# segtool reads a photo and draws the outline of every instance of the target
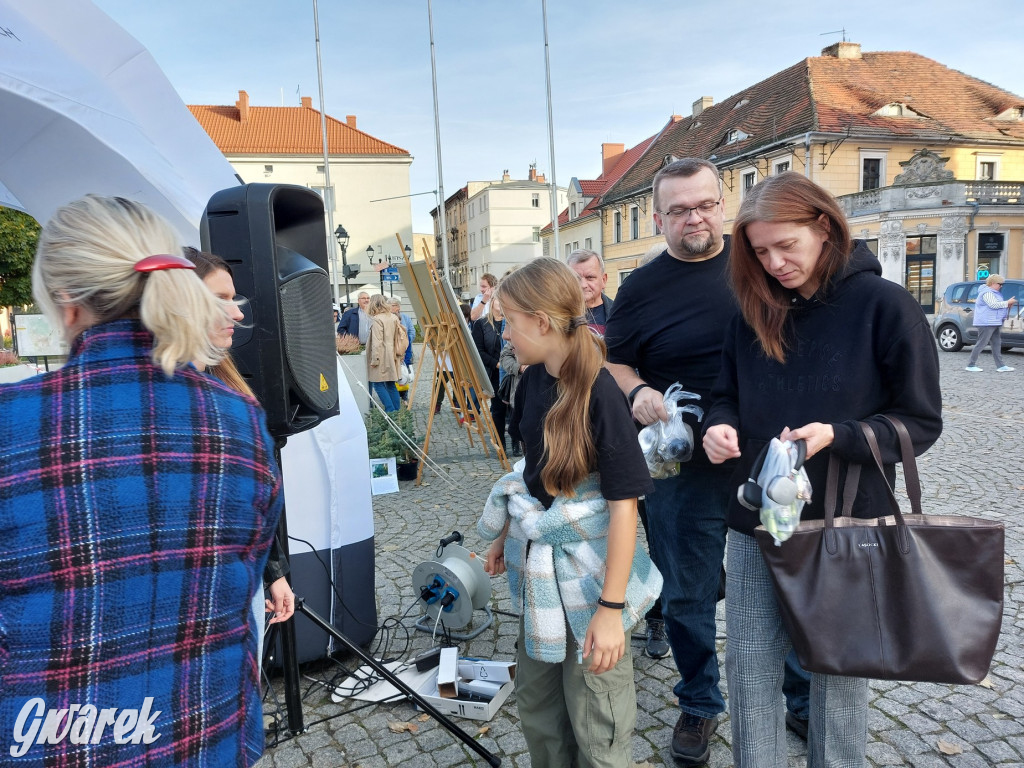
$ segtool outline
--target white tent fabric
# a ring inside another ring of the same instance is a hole
[[[198,245],[199,220],[208,200],[216,191],[241,183],[229,164],[181,100],[146,49],[88,0],[0,0],[0,205],[19,208],[44,223],[58,207],[89,192],[133,198],[155,209],[169,220],[187,244]]]

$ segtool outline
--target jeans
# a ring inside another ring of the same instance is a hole
[[[785,662],[783,685],[783,692],[786,702],[786,709],[799,718],[805,720],[809,719],[810,705],[810,685],[811,675],[800,666],[795,650],[791,650],[786,657]]]
[[[394,380],[387,382],[371,382],[373,390],[380,400],[382,405],[387,412],[393,412],[398,410],[401,406],[401,401]]]
[[[730,702],[733,756],[735,768],[784,768],[788,764],[782,693],[785,659],[791,648],[791,642],[782,622],[770,574],[753,537],[730,531],[728,539],[728,554],[726,610],[726,669]],[[866,764],[868,684],[866,679],[812,673],[811,678],[807,768],[863,768]]]
[[[730,498],[735,492],[731,467],[683,464],[679,476],[654,481],[655,491],[645,497],[652,559],[664,577],[661,601],[666,632],[674,660],[681,677],[673,689],[683,712],[704,718],[712,718],[725,710],[724,698],[719,688],[715,612],[726,537],[725,513]]]
[[[1001,355],[1001,334],[1002,326],[982,326],[978,328],[978,339],[973,348],[969,359],[968,366],[976,366],[981,353],[986,345],[991,344],[992,357],[996,367],[1003,367],[1003,361]]]

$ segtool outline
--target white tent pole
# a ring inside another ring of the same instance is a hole
[[[427,0],[431,63],[436,149],[437,178],[439,202],[437,208],[443,260],[443,276],[450,282],[449,256],[447,242],[448,238],[443,183],[441,145],[437,88],[436,65],[431,0]]]
[[[323,197],[327,214],[327,227],[326,240],[327,252],[330,256],[331,274],[331,286],[334,305],[340,310],[338,290],[337,261],[337,252],[338,244],[335,239],[333,218],[335,197],[331,186],[329,156],[328,139],[326,131],[326,111],[324,103],[323,80],[318,19],[318,5],[317,0],[313,0],[314,23],[321,123],[324,166],[324,181],[325,185]]]

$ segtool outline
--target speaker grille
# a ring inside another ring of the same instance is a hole
[[[332,304],[329,280],[323,273],[310,273],[292,279],[279,286],[284,335],[284,353],[296,386],[303,399],[318,410],[331,410],[338,402],[337,383],[337,353],[334,341],[334,331],[330,309]],[[321,381],[327,382],[327,390],[322,389]]]

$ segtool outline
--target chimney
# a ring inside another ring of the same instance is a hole
[[[675,114],[674,114],[670,116],[670,121],[671,123],[675,123],[679,122],[683,119],[681,115]]]
[[[240,90],[238,99],[236,102],[236,107],[239,112],[239,122],[242,124],[247,124],[249,117],[249,98],[247,92],[244,90]]]
[[[503,172],[502,182],[509,182],[511,179],[508,169],[505,169]]]
[[[529,181],[536,182],[537,180],[537,171],[535,165],[531,165],[529,169],[529,173],[528,177]]]
[[[601,147],[602,151],[602,175],[608,174],[623,155],[624,153],[624,144],[618,143],[602,143]]]
[[[537,182],[542,184],[546,183],[545,175],[540,173],[537,177]]]
[[[713,105],[713,97],[707,96],[702,96],[701,98],[693,102],[692,107],[692,116],[696,117],[704,111]]]
[[[852,42],[840,41],[822,49],[821,53],[822,57],[831,57],[841,59],[862,59],[861,44]]]
[[[346,125],[353,129],[357,129],[357,119],[355,115],[346,115]]]
[[[309,96],[302,96],[301,99],[301,104],[302,108],[312,109],[312,98]]]

